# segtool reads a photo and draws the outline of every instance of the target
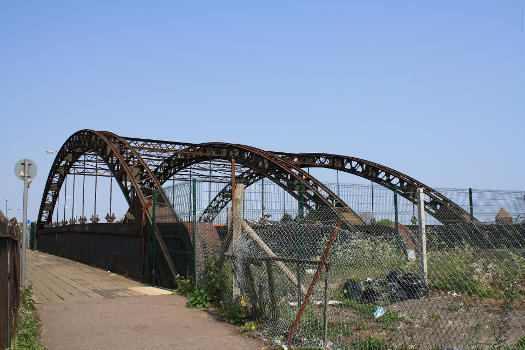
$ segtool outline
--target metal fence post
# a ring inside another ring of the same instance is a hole
[[[471,222],[473,222],[474,218],[473,200],[472,193],[472,188],[469,188],[469,200],[470,218]]]
[[[192,222],[193,230],[193,252],[194,272],[193,276],[194,280],[194,283],[197,283],[197,252],[196,229],[197,226],[196,221],[196,213],[197,209],[196,208],[197,204],[196,193],[196,179],[193,179],[192,193],[193,201],[192,200],[193,208],[192,212],[193,216],[193,224]]]
[[[398,200],[398,190],[397,185],[394,185],[393,189],[394,195],[394,199],[393,197],[394,203],[394,212],[395,238],[396,251],[400,252],[402,251],[402,244],[399,233],[399,221]]]
[[[469,188],[469,205],[470,223],[470,227],[469,231],[470,235],[470,244],[475,245],[476,239],[476,233],[474,223],[474,217],[473,196],[473,192],[472,188]]]
[[[417,195],[418,203],[418,217],[420,237],[420,243],[421,265],[421,273],[427,283],[428,281],[428,269],[427,260],[426,237],[426,225],[425,218],[424,199],[424,195],[423,188],[418,188],[417,191],[418,197]]]
[[[29,246],[29,247],[33,252],[35,249],[35,233],[36,231],[35,222],[31,222],[30,229]]]
[[[300,184],[299,213],[300,219],[300,245],[301,253],[300,258],[305,259],[306,258],[305,235],[305,226],[304,203],[304,184],[302,181]],[[299,282],[301,281],[305,271],[305,265],[303,262],[300,266],[297,277]],[[298,283],[298,293],[299,301],[298,306],[300,306],[300,301],[302,298],[301,287],[300,289],[301,283]]]
[[[398,192],[397,185],[394,185],[394,190],[393,188],[394,195],[394,199],[393,197],[394,203],[395,226],[395,230],[396,238],[399,234],[398,215],[398,200],[397,196]]]
[[[324,301],[323,306],[323,347],[327,348],[328,330],[328,288],[329,276],[330,264],[326,264],[325,267],[324,289],[323,298]]]
[[[153,190],[152,211],[152,262],[151,267],[152,265],[152,285],[155,285],[155,278],[156,280],[155,271],[156,249],[156,208],[157,190]]]

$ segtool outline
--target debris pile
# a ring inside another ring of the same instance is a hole
[[[403,301],[409,299],[419,299],[428,296],[429,292],[428,286],[424,279],[421,275],[410,273],[404,273],[398,270],[392,270],[388,275],[385,280],[368,278],[363,281],[359,281],[352,279],[346,281],[343,287],[343,293],[346,298],[355,300],[361,303],[393,303]]]

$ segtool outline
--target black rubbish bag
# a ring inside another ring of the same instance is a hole
[[[361,301],[363,292],[363,287],[361,283],[361,282],[351,279],[346,281],[343,287],[343,294],[345,298],[352,299],[357,301]]]
[[[419,299],[425,297],[429,295],[429,290],[428,286],[426,282],[421,275],[411,273],[407,273],[402,276],[399,282],[400,285],[405,292],[408,298],[413,299]]]

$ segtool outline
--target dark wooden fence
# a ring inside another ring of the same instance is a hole
[[[36,245],[39,251],[55,255],[128,276],[138,279],[142,279],[143,273],[143,265],[144,255],[141,228],[134,224],[114,223],[91,224],[82,224],[58,226],[39,229],[37,234]]]
[[[20,298],[20,252],[19,239],[21,238],[20,231],[20,227],[15,219],[8,220],[0,210],[0,349],[6,349],[10,348],[11,340],[15,334],[17,321]]]

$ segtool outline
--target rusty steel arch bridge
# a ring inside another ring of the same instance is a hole
[[[380,164],[349,156],[323,153],[288,153],[268,151],[245,145],[213,142],[196,144],[179,142],[123,137],[107,131],[97,131],[84,129],[75,133],[68,138],[58,152],[49,172],[42,198],[37,221],[37,238],[45,250],[76,259],[89,260],[82,252],[72,252],[80,246],[89,247],[89,242],[81,242],[79,237],[86,232],[100,236],[106,230],[115,231],[116,240],[131,236],[125,230],[132,230],[135,242],[125,249],[139,251],[131,259],[140,260],[140,267],[133,269],[131,262],[124,272],[147,280],[151,257],[147,254],[151,247],[152,199],[155,190],[160,190],[166,182],[176,176],[182,178],[189,172],[193,172],[193,176],[205,176],[207,170],[227,175],[234,167],[237,180],[248,186],[264,178],[271,180],[297,200],[302,199],[307,209],[328,208],[349,228],[366,225],[353,209],[321,182],[303,169],[313,167],[326,168],[358,176],[390,189],[396,189],[398,194],[413,203],[417,203],[416,188],[422,188],[425,195],[425,211],[444,224],[451,222],[471,222],[472,218],[466,211],[434,189],[407,175]],[[118,229],[96,222],[89,224],[79,225],[74,222],[58,227],[52,223],[52,214],[57,209],[57,203],[61,189],[68,174],[111,177],[119,187],[129,207],[127,216],[132,218],[125,228]],[[212,200],[199,218],[200,222],[211,222],[232,199],[232,185],[230,181]],[[162,190],[156,204],[167,208],[174,224],[182,222]],[[191,236],[188,230],[182,230],[179,239],[180,251],[190,251],[192,245]],[[117,269],[114,255],[94,264],[109,265]],[[182,263],[176,264],[165,256],[171,271],[184,269]],[[67,233],[71,239],[60,239],[59,234]],[[160,241],[161,248],[165,242]]]

